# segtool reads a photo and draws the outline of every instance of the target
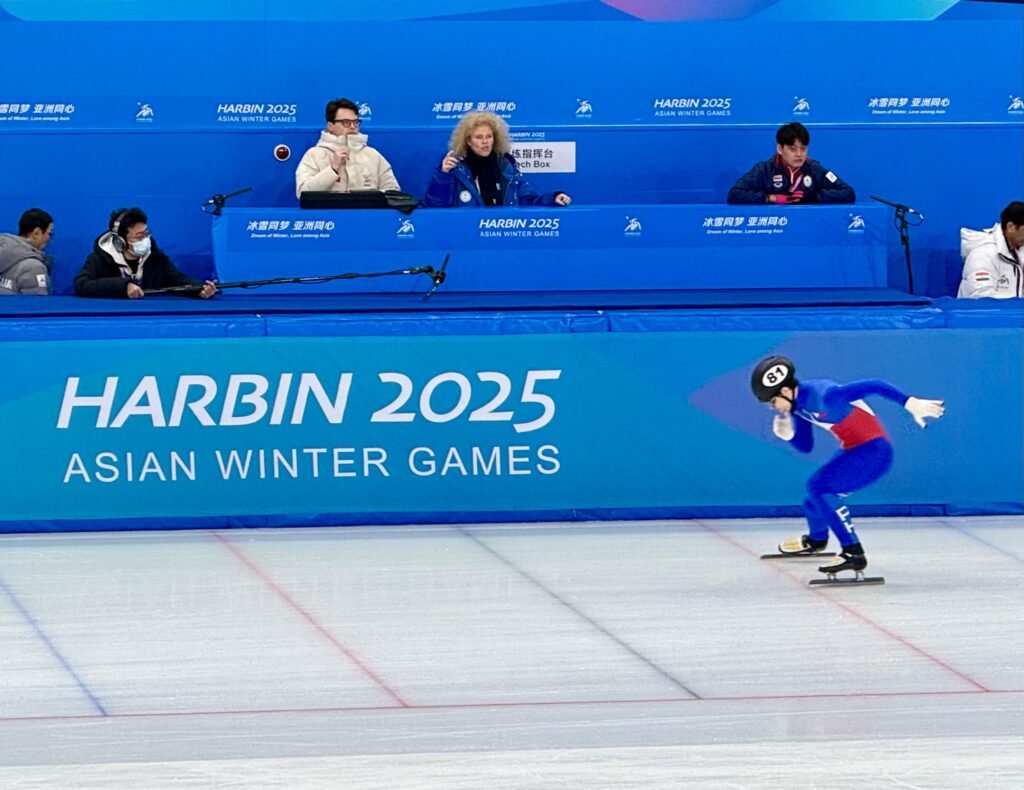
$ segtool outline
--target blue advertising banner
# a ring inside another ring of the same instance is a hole
[[[874,193],[922,210],[929,224],[914,234],[918,291],[938,296],[956,292],[958,228],[987,227],[1021,188],[1024,120],[1024,4],[969,0],[871,0],[823,3],[818,0],[579,0],[514,0],[365,3],[242,2],[238,0],[126,2],[99,0],[0,0],[0,166],[4,174],[0,227],[9,232],[26,207],[41,206],[58,219],[53,253],[56,291],[69,294],[72,280],[112,209],[138,204],[155,217],[174,262],[195,276],[208,276],[212,256],[208,223],[195,209],[210,196],[252,185],[254,193],[233,205],[294,206],[294,167],[324,127],[326,102],[340,95],[354,99],[370,142],[392,163],[403,189],[421,197],[460,116],[469,110],[488,109],[507,119],[518,142],[561,143],[567,153],[559,170],[530,170],[536,188],[568,190],[576,203],[705,203],[723,199],[737,176],[774,153],[774,132],[783,122],[800,121],[812,130],[811,153],[865,196]],[[986,150],[995,164],[977,178],[956,179],[966,152]],[[472,42],[495,42],[494,67],[481,66]],[[121,42],[135,42],[143,53],[126,69]],[[891,244],[891,269],[903,253]]]
[[[357,265],[367,271],[440,264],[446,254],[452,255],[444,288],[456,291],[505,291],[880,287],[886,286],[886,237],[891,228],[887,210],[878,205],[806,206],[622,205],[618,206],[512,209],[422,209],[409,216],[383,210],[226,209],[213,225],[215,260],[220,281],[323,275],[348,271]],[[318,290],[350,292],[411,291],[423,286],[409,280],[379,278],[325,283]],[[269,286],[265,292],[289,290],[287,286]]]
[[[486,109],[502,116],[514,127],[729,126],[775,125],[788,120],[827,124],[1024,123],[1021,25],[1024,9],[1016,5],[1017,24],[828,21],[644,24],[633,21],[574,21],[572,36],[565,36],[565,21],[522,18],[500,21],[365,19],[355,37],[345,15],[392,4],[337,4],[339,19],[317,4],[315,28],[306,19],[203,16],[158,24],[143,15],[150,4],[75,3],[105,15],[133,6],[141,16],[110,23],[45,18],[29,22],[1,19],[7,64],[32,63],[37,67],[31,82],[8,79],[0,88],[0,132],[74,129],[131,131],[146,134],[161,130],[311,129],[323,126],[325,102],[341,94],[356,101],[366,130],[450,129],[466,111]],[[502,69],[466,68],[459,41],[508,42],[509,53]],[[147,55],[136,66],[133,79],[110,79],[122,66],[118,48],[109,46],[114,36],[119,40],[144,39]],[[759,63],[784,49],[804,68],[780,69],[767,81],[758,74]],[[330,56],[341,45],[349,62],[366,65],[339,76]],[[532,51],[556,52],[564,68],[555,75],[545,60],[526,56],[525,41]],[[45,35],[49,58],[40,62],[35,47]],[[382,41],[390,53],[400,53],[381,63]],[[59,3],[28,3],[44,10]]]
[[[776,350],[796,359],[799,375],[847,380],[870,377],[887,378],[912,395],[945,399],[947,416],[922,432],[896,403],[872,403],[896,444],[896,464],[885,480],[856,496],[853,503],[1022,507],[1022,335],[1019,330],[895,330],[818,333],[713,332],[404,337],[201,339],[149,340],[145,348],[84,341],[4,344],[7,378],[0,418],[0,476],[6,487],[3,519],[8,522],[203,517],[239,518],[273,514],[326,514],[343,522],[346,514],[416,514],[419,521],[443,514],[523,513],[589,509],[641,513],[652,508],[796,506],[810,471],[836,450],[834,440],[821,430],[812,456],[798,456],[770,434],[770,413],[749,394],[749,371],[757,359]],[[1001,377],[999,386],[978,387],[974,378],[949,373],[974,369],[980,355]]]

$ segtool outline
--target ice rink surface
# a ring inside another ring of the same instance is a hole
[[[935,519],[862,519],[857,526],[874,574],[887,578],[884,586],[810,588],[819,560],[760,561],[780,539],[803,531],[797,519],[0,536],[0,788],[675,788],[1024,788],[1024,516]]]

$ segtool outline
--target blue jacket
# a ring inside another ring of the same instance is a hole
[[[452,170],[446,173],[441,170],[440,166],[435,170],[423,201],[423,206],[442,207],[485,206],[483,200],[468,166],[461,159]],[[529,186],[511,155],[506,153],[502,156],[501,167],[503,206],[532,205],[555,205],[554,199],[555,193],[538,194]]]
[[[727,201],[731,204],[765,204],[769,195],[790,193],[790,176],[787,168],[778,161],[778,156],[756,165],[748,173],[741,177],[729,191]],[[807,159],[801,169],[802,179],[798,187],[804,194],[802,203],[820,203],[824,204],[853,203],[855,199],[854,189],[835,174],[815,160]]]

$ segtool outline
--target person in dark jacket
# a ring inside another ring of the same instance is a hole
[[[509,151],[511,147],[508,126],[495,112],[477,111],[464,115],[451,136],[448,152],[434,173],[422,205],[434,207],[481,206],[551,205],[568,206],[571,202],[570,196],[563,192],[539,194],[530,188]]]
[[[831,204],[854,203],[855,191],[833,172],[807,156],[810,139],[809,131],[800,123],[789,123],[779,128],[776,134],[777,145],[776,154],[772,159],[759,163],[737,181],[728,193],[728,204],[799,204],[814,203]]]
[[[109,230],[96,239],[94,247],[74,281],[74,291],[77,296],[108,298],[142,298],[147,290],[181,286],[194,286],[195,290],[183,294],[207,299],[217,292],[216,283],[209,281],[201,282],[189,277],[176,268],[165,253],[157,247],[149,232],[147,215],[139,208],[122,208],[111,212]]]

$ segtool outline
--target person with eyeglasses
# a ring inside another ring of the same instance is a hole
[[[138,299],[144,297],[147,290],[186,286],[195,287],[181,294],[206,299],[211,297],[218,291],[214,281],[201,282],[188,276],[175,267],[168,256],[157,246],[150,232],[147,215],[138,207],[115,209],[110,215],[108,230],[95,239],[94,247],[74,281],[74,291],[77,296],[85,297]]]
[[[297,198],[305,191],[331,192],[349,192],[355,190],[399,190],[400,186],[388,161],[375,149],[367,145],[368,136],[360,132],[361,124],[357,105],[349,99],[341,98],[330,101],[326,106],[326,129],[321,132],[319,141],[303,155],[295,174]]]

